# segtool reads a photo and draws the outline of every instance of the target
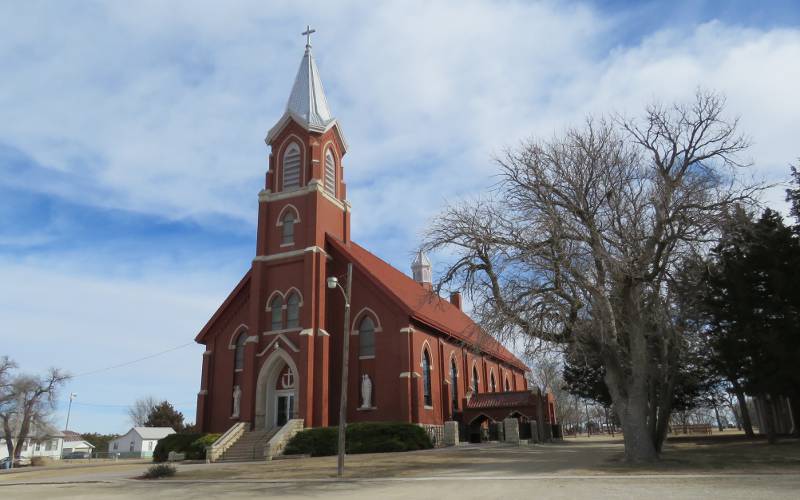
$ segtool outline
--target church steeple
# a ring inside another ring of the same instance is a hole
[[[270,130],[266,138],[269,145],[291,118],[308,132],[324,133],[335,125],[344,144],[344,139],[336,119],[331,113],[324,90],[319,72],[311,50],[310,35],[316,31],[308,27],[303,34],[307,36],[307,41],[304,54],[297,72],[287,104],[283,115],[276,125]]]

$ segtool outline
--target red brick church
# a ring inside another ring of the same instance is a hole
[[[330,111],[314,59],[307,44],[284,114],[265,137],[270,153],[265,187],[259,194],[256,254],[249,270],[195,338],[207,347],[203,355],[201,388],[197,402],[197,424],[205,432],[223,432],[238,422],[247,422],[251,430],[269,430],[283,425],[290,419],[302,419],[305,427],[334,426],[338,419],[343,335],[350,335],[347,421],[402,421],[441,427],[445,421],[458,419],[472,394],[526,392],[525,365],[492,337],[486,334],[462,311],[459,293],[444,301],[431,291],[431,262],[420,252],[412,265],[413,279],[350,239],[350,204],[347,200],[343,161],[348,148],[341,126]],[[353,265],[351,321],[344,332],[344,294],[325,285],[328,277],[344,278],[348,262]]]

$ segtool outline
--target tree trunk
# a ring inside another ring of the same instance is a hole
[[[648,410],[645,397],[639,397],[637,398],[630,398],[627,406],[622,415],[624,444],[626,461],[633,463],[646,463],[656,461],[658,457],[656,449],[652,440],[652,434],[648,426],[647,420]]]
[[[713,404],[713,408],[715,413],[716,421],[717,419],[718,430],[723,433],[724,429],[718,409],[718,406],[715,404]]]
[[[762,398],[764,410],[764,416],[767,438],[769,444],[774,444],[777,442],[776,427],[776,421],[774,411],[773,399],[767,396]]]
[[[4,437],[6,444],[8,456],[12,458],[12,466],[13,468],[14,446],[13,432],[8,419],[4,417],[3,420],[3,429]]]
[[[737,381],[731,380],[740,410],[742,427],[744,428],[746,436],[750,439],[755,437],[749,413],[745,396],[743,390]]]

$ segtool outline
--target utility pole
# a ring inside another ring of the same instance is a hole
[[[70,418],[72,401],[78,395],[75,393],[70,393],[69,399],[68,412],[66,421],[65,430],[69,430],[69,422]]]
[[[352,263],[348,263],[347,268],[347,277],[346,288],[342,288],[336,277],[329,277],[327,280],[327,286],[331,289],[338,287],[344,295],[345,301],[342,360],[342,369],[340,395],[339,420],[338,425],[338,446],[337,477],[342,478],[344,469],[346,424],[348,385],[349,355],[350,325],[351,294],[352,280]]]

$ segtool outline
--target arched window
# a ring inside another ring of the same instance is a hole
[[[335,169],[336,171],[334,156],[330,148],[326,151],[325,160],[325,164],[324,187],[326,192],[332,196],[336,196],[336,188],[335,184],[336,180]]]
[[[457,371],[457,367],[454,359],[451,362],[450,378],[451,388],[451,395],[452,407],[455,412],[458,406],[458,386],[457,382],[458,378]]]
[[[283,180],[283,190],[285,191],[298,188],[300,187],[301,155],[300,147],[296,143],[292,143],[284,152],[282,164]]]
[[[243,369],[244,365],[244,359],[245,341],[247,337],[247,331],[242,331],[238,336],[235,343],[234,366],[235,370],[239,370]]]
[[[423,351],[423,362],[422,367],[423,375],[424,397],[424,406],[432,406],[431,374],[431,365],[429,353],[428,353],[427,349]]]
[[[511,391],[510,390],[510,386],[507,376],[504,381],[504,390],[507,392]]]
[[[289,296],[287,300],[287,328],[295,328],[299,327],[299,313],[300,297],[296,292],[292,292]]]
[[[294,227],[296,220],[296,216],[293,210],[287,210],[283,216],[281,221],[282,231],[282,235],[281,244],[283,245],[294,244]]]
[[[283,304],[283,300],[280,295],[276,295],[274,299],[270,302],[271,314],[271,330],[281,330],[283,327],[283,312],[282,308]]]
[[[375,356],[375,344],[374,340],[375,326],[374,322],[370,316],[365,316],[359,324],[359,357]]]
[[[494,373],[495,372],[491,372],[490,379],[490,392],[496,392],[496,381]]]
[[[479,390],[478,371],[476,366],[473,366],[472,375],[472,388],[474,393],[476,394],[480,391]]]

